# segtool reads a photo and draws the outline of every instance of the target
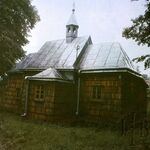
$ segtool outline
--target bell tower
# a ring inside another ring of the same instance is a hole
[[[75,13],[75,5],[73,2],[73,6],[72,13],[69,19],[67,24],[66,25],[66,41],[67,43],[71,43],[74,39],[78,37],[78,28],[79,28],[78,24],[76,20]]]

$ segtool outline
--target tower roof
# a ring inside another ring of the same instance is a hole
[[[75,6],[73,5],[72,13],[66,25],[66,26],[73,25],[78,26],[78,25],[75,15]]]

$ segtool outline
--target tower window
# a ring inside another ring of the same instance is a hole
[[[73,30],[74,34],[76,32],[76,28],[74,26]]]
[[[68,31],[69,33],[71,30],[69,26]]]

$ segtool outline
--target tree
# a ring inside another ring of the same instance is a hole
[[[14,64],[25,55],[25,51],[23,50],[23,46],[28,43],[27,37],[29,36],[28,33],[29,33],[31,29],[33,29],[37,21],[41,20],[40,19],[38,15],[37,11],[34,6],[31,5],[31,1],[29,0],[0,0],[0,75],[4,74],[6,72],[11,69]]]
[[[150,4],[149,0],[146,0],[146,6],[145,4],[146,9],[144,14],[139,16],[136,18],[131,20],[132,22],[133,23],[131,27],[128,27],[124,29],[123,33],[123,37],[128,38],[126,39],[131,39],[135,40],[138,44],[139,45],[148,45],[146,46],[150,47]],[[133,61],[139,62],[144,61],[144,63],[145,69],[150,68],[150,54],[146,55],[144,55],[133,59]]]

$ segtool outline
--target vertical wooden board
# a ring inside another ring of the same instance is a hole
[[[49,117],[47,116],[51,116],[53,114],[54,106],[54,91],[55,87],[53,82],[37,81],[32,81],[30,82],[29,97],[29,117],[31,112],[32,113],[32,117],[36,119],[44,120],[48,120]],[[38,101],[36,98],[36,93],[35,95],[36,90],[35,90],[38,85],[43,85],[44,87],[44,96],[43,101]]]
[[[2,105],[1,103],[2,107],[4,107],[10,109],[11,112],[11,110],[13,111],[17,111],[19,114],[20,110],[21,105],[20,107],[21,101],[20,103],[21,99],[21,92],[23,81],[23,75],[21,74],[16,74],[18,73],[11,75],[9,75],[7,80],[5,82],[5,88],[3,92],[4,96],[3,97]],[[7,105],[4,104],[7,103]]]
[[[122,105],[123,113],[126,114],[131,114],[131,112],[132,112],[136,113],[137,119],[142,119],[146,113],[146,91],[146,86],[143,79],[132,75],[126,74],[123,79],[123,88],[122,93],[123,91]]]
[[[75,91],[74,90],[73,84],[69,83],[61,83],[59,82],[54,85],[56,85],[55,90],[55,96],[54,105],[55,103],[54,108],[54,115],[63,118],[63,116],[68,116],[68,117],[74,114],[75,114],[75,104],[74,97],[73,95]]]
[[[87,74],[89,75],[83,75],[81,79],[81,88],[80,99],[80,103],[83,103],[80,106],[81,113],[94,116],[97,117],[100,115],[104,117],[108,116],[112,117],[113,113],[108,113],[111,111],[119,111],[121,106],[120,107],[121,95],[121,81],[116,74],[108,75],[107,77],[107,74],[103,75],[98,75],[92,74],[94,75]],[[92,95],[92,86],[95,86],[93,85],[98,85],[103,87],[102,96],[102,98],[98,100],[93,100]]]

